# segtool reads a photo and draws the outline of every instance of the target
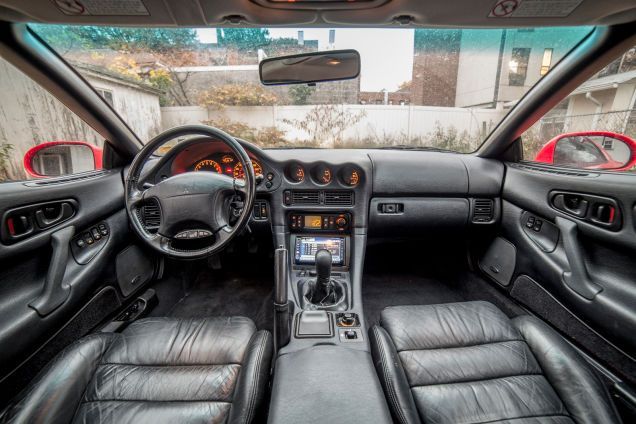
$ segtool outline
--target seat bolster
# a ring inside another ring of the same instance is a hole
[[[404,424],[421,423],[417,410],[404,369],[395,346],[386,330],[379,326],[373,326],[369,331],[369,337],[373,361],[382,386],[388,401],[393,419],[397,423]]]
[[[265,396],[271,366],[273,350],[273,340],[270,332],[262,330],[256,332],[252,337],[246,350],[243,360],[239,377],[234,393],[232,405],[228,422],[232,424],[236,424],[249,423],[253,420],[255,413],[262,404]]]
[[[0,422],[33,423],[58,423],[71,422],[87,385],[90,381],[104,353],[118,335],[106,333],[102,333],[86,337],[70,345],[57,356],[30,384],[18,397],[19,401],[6,409],[0,418]]]
[[[513,324],[520,332],[543,370],[544,374],[565,405],[572,417],[578,424],[597,423],[620,423],[621,421],[607,389],[594,369],[557,333],[535,317],[527,316],[520,316],[512,320]]]

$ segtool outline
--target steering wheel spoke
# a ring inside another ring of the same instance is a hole
[[[126,208],[133,228],[146,243],[159,252],[176,258],[191,259],[204,257],[222,250],[236,234],[240,233],[249,220],[256,190],[256,177],[250,163],[251,159],[239,142],[229,135],[217,129],[201,125],[188,125],[168,130],[146,144],[132,162],[126,181]],[[234,179],[223,175],[191,172],[173,176],[154,185],[150,184],[141,186],[140,174],[146,163],[154,151],[169,140],[188,135],[201,135],[209,137],[216,142],[222,141],[234,152],[246,171],[244,179]],[[207,247],[196,246],[193,240],[192,250],[188,250],[187,239],[180,238],[179,243],[171,237],[196,222],[202,223],[215,233],[214,241]],[[156,199],[160,209],[160,224],[158,233],[152,234],[147,231],[137,212],[143,203],[150,198]]]

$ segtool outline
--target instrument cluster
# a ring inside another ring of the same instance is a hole
[[[214,172],[232,177],[238,179],[244,179],[245,175],[242,164],[234,154],[221,152],[212,154],[203,159],[199,160],[191,165],[187,171],[203,171]],[[256,176],[263,176],[263,170],[261,164],[252,158],[252,163]]]

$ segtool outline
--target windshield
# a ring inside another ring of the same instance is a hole
[[[465,153],[474,151],[523,95],[584,37],[591,31],[591,27],[505,29],[239,29],[179,29],[41,25],[30,26],[37,33],[82,74],[145,142],[163,130],[179,125],[201,123],[211,125],[266,148],[433,148]],[[264,59],[283,55],[335,49],[356,49],[361,55],[361,73],[356,79],[307,85],[265,86],[259,83],[258,64]]]

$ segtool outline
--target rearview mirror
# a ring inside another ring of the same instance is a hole
[[[23,162],[25,170],[29,176],[36,178],[60,176],[67,175],[99,169],[102,167],[102,149],[85,142],[75,141],[55,141],[40,144],[28,150],[25,155]]]
[[[317,52],[270,58],[261,61],[259,68],[260,79],[263,85],[311,84],[321,82],[353,79],[359,76],[360,70],[360,54],[355,50],[335,50],[326,52]]]

